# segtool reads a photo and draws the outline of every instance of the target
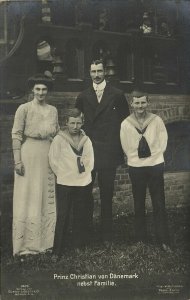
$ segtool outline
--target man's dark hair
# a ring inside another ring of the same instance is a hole
[[[97,60],[92,60],[91,64],[90,63],[90,67],[92,65],[95,65],[102,64],[104,69],[105,69],[105,62],[101,59],[95,59]]]

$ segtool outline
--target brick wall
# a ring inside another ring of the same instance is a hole
[[[13,181],[13,159],[11,147],[11,130],[15,111],[21,101],[17,101],[11,100],[8,102],[2,102],[1,105],[2,106],[0,118],[1,130],[1,160],[2,204],[6,209],[11,209]],[[181,120],[190,121],[190,97],[185,95],[178,96],[154,95],[150,95],[151,105],[150,109],[162,117],[166,124]],[[178,207],[190,205],[190,172],[169,172],[165,174],[165,180],[166,202],[167,207],[172,209]],[[133,203],[130,180],[128,174],[127,165],[123,165],[118,168],[115,183],[114,201],[113,206],[114,214],[120,214],[133,211]],[[63,123],[65,109],[72,107],[74,104],[77,93],[63,93],[54,93],[49,96],[49,102],[58,108],[60,124]],[[95,206],[95,215],[99,214],[99,191],[96,185],[94,191],[94,198],[96,199]],[[149,194],[147,194],[147,210],[152,209],[151,206]],[[26,98],[22,100],[22,102],[26,102]]]
[[[190,205],[190,172],[170,172],[164,174],[165,182],[165,187],[166,205],[168,209],[173,209],[182,207]],[[115,214],[119,214],[126,213],[133,211],[134,206],[133,205],[133,200],[131,186],[126,166],[121,166],[118,171],[115,184],[114,203],[113,208]],[[148,211],[152,211],[152,207],[149,193],[147,193],[146,203],[146,207]],[[121,180],[120,177],[125,178]],[[124,171],[124,176],[123,174]]]

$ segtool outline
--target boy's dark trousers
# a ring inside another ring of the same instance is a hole
[[[135,232],[137,241],[147,241],[146,221],[145,210],[145,206],[146,190],[148,186],[153,208],[153,213],[155,229],[157,241],[160,244],[169,244],[169,239],[167,219],[165,209],[164,179],[163,175],[164,171],[164,164],[162,163],[154,166],[142,167],[133,167],[129,166],[129,174],[132,184],[132,189],[134,201],[135,219]]]
[[[73,209],[73,224],[72,228],[73,236],[73,246],[77,248],[85,246],[86,240],[87,239],[86,232],[86,204],[89,200],[89,191],[88,186],[66,186],[58,184],[57,187],[57,217],[54,240],[53,253],[60,256],[63,252],[64,248],[66,248],[66,237],[68,230],[69,224],[69,220],[72,207]]]

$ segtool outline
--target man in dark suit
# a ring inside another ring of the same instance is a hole
[[[105,82],[105,69],[102,60],[96,60],[91,63],[90,70],[90,75],[93,83],[91,87],[79,94],[76,101],[76,107],[84,113],[84,131],[90,138],[92,142],[94,150],[95,164],[92,174],[91,195],[96,173],[98,176],[98,184],[100,192],[101,206],[101,215],[102,235],[103,241],[106,247],[111,246],[112,236],[112,200],[113,196],[115,175],[117,166],[123,163],[123,153],[120,142],[120,127],[121,123],[129,114],[129,110],[127,101],[122,91]],[[93,217],[93,197],[90,205],[88,218],[92,223]]]

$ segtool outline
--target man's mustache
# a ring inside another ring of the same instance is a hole
[[[102,79],[99,77],[95,77],[95,79]]]

